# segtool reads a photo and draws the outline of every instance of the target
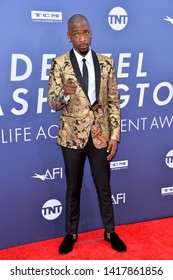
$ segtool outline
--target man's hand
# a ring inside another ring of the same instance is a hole
[[[116,140],[110,140],[108,144],[107,152],[108,154],[107,159],[108,161],[112,160],[112,159],[114,156],[117,150],[118,146],[118,144]]]
[[[77,85],[76,82],[75,83],[72,79],[68,79],[64,86],[64,94],[65,96],[73,94],[76,92]]]

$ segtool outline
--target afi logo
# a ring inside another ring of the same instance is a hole
[[[115,196],[113,194],[111,198],[112,198],[112,204],[115,204],[116,205],[120,203],[124,203],[124,205],[126,201],[125,197],[125,193],[120,193]]]
[[[125,28],[127,24],[128,20],[128,16],[126,11],[121,7],[116,7],[112,9],[109,14],[108,18],[108,22],[111,28],[117,31],[119,31]]]
[[[48,180],[54,180],[57,174],[58,176],[59,174],[60,178],[63,178],[62,171],[62,167],[60,168],[53,168],[51,173],[49,169],[46,170],[45,174],[41,175],[43,174],[37,174],[36,172],[34,176],[31,177],[34,178],[39,179],[43,181]]]
[[[164,17],[164,20],[170,22],[172,25],[173,23],[173,18],[170,18],[168,15],[165,19]]]

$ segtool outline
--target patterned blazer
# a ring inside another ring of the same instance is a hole
[[[95,147],[99,149],[107,146],[109,139],[120,141],[120,109],[119,96],[117,88],[115,68],[113,59],[107,57],[92,51],[95,71],[96,91],[96,104],[92,107],[86,92],[82,76],[73,50],[70,51],[59,57],[53,59],[49,77],[48,96],[47,102],[53,110],[61,110],[60,121],[57,141],[59,145],[70,148],[77,149],[83,148],[87,143],[90,133],[92,137]],[[67,102],[64,98],[64,84],[69,78],[74,80],[78,85],[75,94],[71,95],[70,101]]]

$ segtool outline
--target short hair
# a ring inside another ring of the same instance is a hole
[[[70,25],[73,23],[81,21],[86,21],[88,24],[90,26],[88,21],[86,17],[81,14],[75,14],[69,18],[68,23],[68,31],[70,29]]]

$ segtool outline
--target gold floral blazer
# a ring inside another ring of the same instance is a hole
[[[107,146],[109,139],[120,141],[120,109],[119,96],[117,86],[115,68],[113,59],[94,52],[92,51],[93,60],[94,62],[96,86],[96,103],[93,107],[91,105],[85,89],[82,76],[73,50],[70,51],[59,57],[53,59],[50,71],[47,102],[53,110],[61,110],[59,129],[57,142],[60,146],[76,149],[80,149],[84,147],[88,140],[90,133],[92,137],[95,147],[99,149]],[[69,79],[73,79],[78,85],[75,94],[71,95],[69,102],[64,97],[64,83]]]

